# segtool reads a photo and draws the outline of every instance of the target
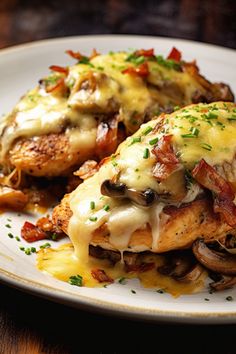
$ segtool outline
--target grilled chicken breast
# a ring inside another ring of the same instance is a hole
[[[236,138],[236,107],[235,103],[214,102],[216,103],[190,105],[171,114],[164,114],[140,127],[136,133],[125,140],[111,157],[104,159],[98,172],[78,186],[76,190],[65,196],[60,205],[55,208],[53,215],[54,222],[70,237],[79,258],[86,261],[89,245],[98,246],[108,250],[136,252],[149,251],[156,253],[190,247],[198,237],[202,237],[206,242],[217,239],[229,233],[234,234],[236,227],[236,216],[235,193],[236,189],[235,160]]]
[[[67,174],[88,159],[93,158],[98,160],[114,152],[120,142],[139,128],[142,123],[151,119],[153,115],[163,111],[172,111],[175,106],[183,106],[191,103],[202,102],[210,102],[218,100],[233,101],[233,96],[228,86],[220,83],[212,84],[200,75],[195,62],[189,63],[182,61],[180,53],[174,48],[166,60],[161,55],[155,55],[153,49],[148,50],[139,50],[132,53],[123,52],[100,55],[95,52],[90,58],[74,52],[68,51],[77,61],[76,65],[64,68],[54,65],[50,67],[52,73],[40,81],[38,86],[24,95],[10,114],[6,115],[0,123],[0,162],[6,174],[15,168],[20,171],[35,176],[58,176]]]

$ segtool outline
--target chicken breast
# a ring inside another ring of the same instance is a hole
[[[126,139],[112,156],[104,160],[98,172],[78,186],[76,190],[65,196],[60,205],[55,208],[53,215],[54,222],[70,237],[79,258],[86,261],[89,245],[99,246],[107,250],[136,252],[149,251],[156,253],[190,247],[195,239],[202,237],[207,242],[217,239],[229,233],[235,234],[236,222],[235,185],[236,115],[236,107],[234,103],[215,102],[211,104],[190,105],[171,114],[165,114],[145,124],[132,136]]]
[[[166,59],[159,55],[155,55],[153,49],[149,50],[139,50],[132,53],[123,52],[100,55],[95,52],[90,58],[74,52],[68,51],[78,62],[75,66],[63,68],[55,65],[51,66],[51,74],[41,80],[37,87],[25,94],[10,114],[6,115],[0,123],[0,162],[6,174],[14,168],[30,175],[47,177],[65,175],[79,166],[89,158],[100,159],[113,153],[121,141],[127,136],[135,132],[143,122],[151,119],[153,115],[163,111],[172,111],[175,106],[182,106],[197,102],[210,102],[218,100],[233,101],[233,95],[228,86],[223,84],[212,84],[200,75],[196,63],[187,63],[181,60],[181,55],[175,48]]]

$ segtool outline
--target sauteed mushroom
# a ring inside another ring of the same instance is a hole
[[[209,284],[212,290],[219,291],[232,288],[236,283],[236,276],[230,276],[219,274],[214,274],[214,276],[211,275],[211,278],[215,281]]]
[[[112,182],[111,180],[106,180],[102,183],[101,188],[101,192],[102,194],[107,196],[116,198],[125,197],[133,201],[139,205],[144,206],[149,206],[153,204],[157,197],[157,193],[151,189],[149,189],[149,188],[144,191],[138,191],[134,189],[128,188],[127,188],[125,184]]]
[[[196,262],[193,258],[192,255],[188,254],[181,253],[181,254],[174,256],[170,257],[170,262],[158,268],[158,270],[161,274],[170,276],[176,280],[179,281],[184,282],[188,282],[195,281],[199,278],[203,271],[203,269],[201,265],[197,263]]]
[[[113,182],[110,180],[106,180],[102,183],[101,188],[101,193],[104,195],[111,197],[124,197],[125,195],[126,189],[126,185],[123,183],[119,183]]]
[[[193,244],[193,245],[192,249],[195,256],[199,262],[207,268],[218,273],[220,273],[228,275],[236,275],[236,256],[229,254],[218,252],[212,250],[208,247],[206,245],[202,239],[197,239]]]

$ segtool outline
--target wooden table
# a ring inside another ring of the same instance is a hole
[[[235,326],[195,326],[146,323],[100,315],[81,311],[58,304],[0,285],[0,354],[69,353],[152,353],[195,353],[202,354],[211,352],[225,354],[235,353]],[[17,0],[0,0],[0,48],[39,39],[69,35],[74,35],[106,33],[122,33],[169,36],[201,41],[236,48],[236,0],[215,0],[211,1],[191,0],[164,0],[160,1],[150,0],[143,1],[135,0],[122,0],[92,1],[72,0],[64,1],[66,8],[60,0],[37,1]],[[187,340],[191,342],[191,347],[187,344]],[[86,350],[82,349],[85,345]]]

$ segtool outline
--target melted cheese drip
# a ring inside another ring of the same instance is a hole
[[[189,283],[178,282],[171,278],[160,274],[156,270],[157,267],[163,264],[163,257],[156,255],[147,255],[143,257],[143,262],[154,262],[155,266],[153,269],[143,272],[125,272],[123,264],[119,262],[113,265],[106,260],[96,259],[90,256],[86,264],[80,262],[74,253],[74,247],[70,244],[65,244],[56,249],[46,248],[39,251],[37,255],[37,266],[39,270],[46,272],[58,279],[67,282],[71,276],[79,274],[83,279],[83,286],[90,287],[100,287],[105,285],[105,282],[100,283],[92,277],[91,272],[94,269],[103,269],[108,276],[115,280],[124,279],[128,284],[128,279],[134,278],[138,278],[142,286],[146,288],[161,289],[177,297],[183,294],[190,294],[201,290],[204,286],[206,275],[204,272],[197,281]]]
[[[90,60],[90,65],[80,64],[69,67],[69,73],[65,81],[70,91],[68,98],[63,92],[53,92],[47,93],[44,88],[37,87],[29,92],[21,99],[12,112],[1,119],[0,126],[1,145],[0,160],[2,164],[6,163],[6,157],[14,142],[19,138],[29,138],[52,133],[58,133],[68,126],[66,133],[69,137],[72,149],[83,149],[84,143],[93,150],[95,144],[97,121],[94,117],[100,114],[119,113],[119,119],[125,123],[127,131],[131,133],[136,131],[147,115],[152,115],[161,108],[178,105],[185,105],[191,103],[191,97],[195,91],[204,92],[204,88],[200,86],[197,80],[186,72],[181,72],[164,67],[156,62],[148,61],[150,74],[145,81],[137,75],[121,73],[124,69],[137,66],[133,63],[126,61],[128,54],[124,52],[120,52],[109,55],[99,55]],[[87,81],[90,73],[96,79],[95,91],[81,87],[82,83]],[[52,73],[46,80],[57,77],[62,77],[57,73]]]
[[[105,197],[101,195],[100,188],[103,181],[119,175],[119,181],[126,184],[130,188],[140,191],[151,188],[159,194],[168,189],[168,183],[157,183],[152,172],[156,162],[155,156],[151,153],[152,146],[150,142],[158,136],[159,140],[164,134],[173,134],[173,148],[177,152],[184,167],[190,168],[195,164],[196,159],[205,158],[207,162],[213,165],[222,164],[225,160],[232,161],[235,154],[236,124],[233,120],[235,109],[235,104],[214,103],[209,105],[204,104],[194,105],[167,116],[165,123],[157,132],[154,128],[160,120],[153,120],[142,126],[138,132],[121,144],[116,154],[108,162],[104,163],[98,172],[78,187],[70,196],[70,208],[73,213],[69,223],[68,233],[73,243],[78,258],[84,262],[88,262],[88,247],[92,240],[94,231],[105,225],[109,234],[109,243],[104,246],[123,252],[129,249],[130,238],[135,231],[150,225],[152,233],[153,241],[150,250],[158,253],[158,244],[161,228],[159,221],[160,215],[166,204],[157,202],[150,208],[142,208],[129,201],[124,201],[124,199]],[[182,202],[190,202],[196,198],[201,189],[193,184],[186,195],[182,198]],[[185,138],[186,132],[191,132],[189,119],[194,118],[191,124],[195,123],[198,128],[197,136]],[[209,114],[214,111],[214,124],[206,123],[204,114]],[[178,174],[176,180],[172,180],[169,192],[173,190],[173,184],[181,185]],[[208,151],[202,147],[203,142],[211,144],[212,150]],[[132,245],[132,251],[143,251],[148,248],[137,246],[137,250]],[[144,159],[144,151],[149,148],[149,156]],[[91,201],[95,204],[95,209],[90,208]],[[103,210],[106,205],[110,206],[108,210]],[[224,149],[222,149],[222,141],[224,141]],[[177,205],[182,203],[178,200]],[[222,123],[225,128],[222,130]],[[219,119],[220,124],[216,124]],[[171,204],[176,205],[176,201]],[[219,139],[220,135],[224,138]],[[184,173],[181,178],[184,179]],[[211,136],[215,137],[214,141]]]

